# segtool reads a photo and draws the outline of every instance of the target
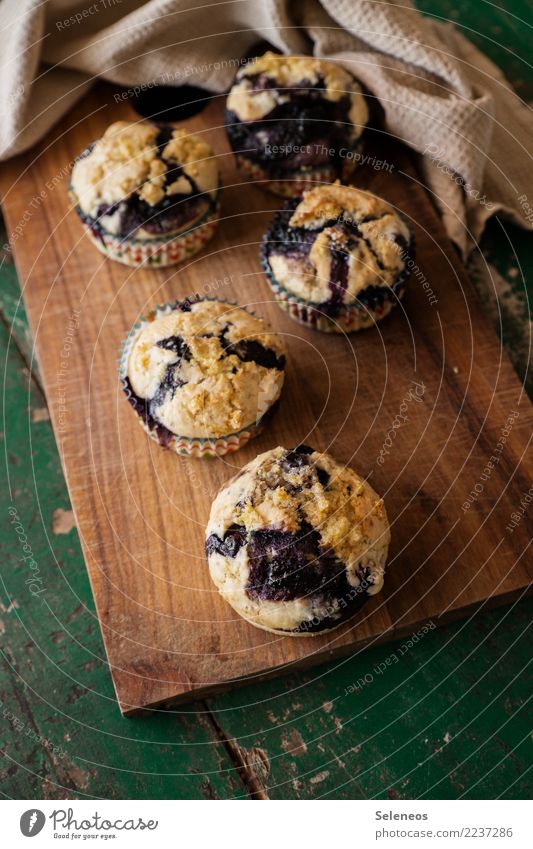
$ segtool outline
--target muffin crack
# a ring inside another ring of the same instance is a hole
[[[252,623],[275,632],[295,634],[316,633],[335,627],[358,610],[367,599],[381,588],[389,538],[388,523],[382,502],[369,485],[352,471],[339,465],[329,456],[303,445],[289,450],[279,447],[259,456],[245,467],[218,495],[213,504],[206,534],[206,550],[211,575],[223,596],[242,615]]]
[[[189,438],[220,439],[247,431],[247,437],[257,431],[260,423],[278,400],[283,382],[285,360],[281,341],[262,320],[235,305],[212,299],[197,300],[174,304],[166,313],[141,323],[141,328],[128,340],[125,364],[130,402],[148,428],[158,434],[155,424],[165,427],[179,441]],[[261,336],[267,344],[256,341]]]
[[[338,319],[347,310],[366,312],[376,311],[382,305],[392,306],[401,295],[409,272],[408,260],[413,256],[412,236],[406,223],[390,204],[377,196],[337,182],[309,189],[299,200],[294,200],[276,215],[263,239],[262,248],[263,264],[275,291],[280,287],[299,298],[328,319]]]
[[[74,163],[71,178],[71,191],[78,205],[81,217],[97,233],[115,235],[125,239],[135,236],[150,238],[177,232],[215,209],[219,182],[218,171],[210,146],[201,138],[188,134],[185,130],[168,128],[160,129],[152,124],[120,121],[111,125],[100,139],[92,144]]]

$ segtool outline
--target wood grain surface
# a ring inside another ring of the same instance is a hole
[[[184,123],[207,137],[219,154],[224,183],[222,218],[218,233],[201,255],[177,269],[135,271],[103,258],[87,239],[67,199],[67,164],[114,119],[136,117],[128,103],[114,104],[111,89],[101,87],[84,100],[38,149],[2,167],[1,180],[8,233],[24,232],[12,241],[52,416],[119,702],[124,713],[210,694],[234,681],[253,681],[272,672],[315,663],[368,643],[410,633],[426,622],[456,617],[489,598],[495,602],[508,600],[530,583],[525,520],[511,534],[506,528],[532,480],[524,456],[532,425],[531,407],[493,331],[487,326],[461,265],[403,148],[383,140],[374,142],[377,158],[389,162],[389,169],[362,168],[356,180],[401,207],[415,225],[418,261],[403,307],[377,328],[348,338],[333,338],[298,326],[275,306],[258,261],[258,243],[278,201],[237,178],[221,125],[222,98],[215,98],[203,113]],[[353,621],[327,636],[295,639],[277,637],[258,630],[237,617],[219,597],[209,579],[203,551],[204,530],[212,498],[224,482],[258,452],[280,444],[290,446],[304,440],[364,473],[386,500],[393,537],[386,587]],[[171,455],[147,439],[122,395],[117,378],[118,349],[131,324],[156,304],[198,292],[218,295],[251,307],[284,335],[288,352],[287,378],[280,408],[265,434],[231,457],[212,461],[190,460]],[[475,508],[462,509],[470,493],[475,493]],[[438,299],[432,305],[424,280]],[[415,382],[422,400],[413,400]]]

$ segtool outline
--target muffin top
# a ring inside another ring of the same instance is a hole
[[[74,163],[71,178],[71,189],[83,214],[93,219],[102,218],[109,219],[120,206],[126,204],[149,219],[156,209],[166,210],[180,200],[198,199],[205,209],[216,194],[219,183],[218,170],[212,149],[202,138],[189,134],[184,129],[160,128],[149,123],[120,121],[109,126],[102,137],[98,140]],[[106,229],[113,233],[112,222],[106,220]]]
[[[235,83],[228,96],[227,107],[240,121],[249,122],[260,121],[278,107],[288,103],[295,98],[307,96],[310,90],[314,89],[325,101],[339,102],[345,97],[348,101],[347,117],[358,130],[357,135],[361,134],[368,119],[368,109],[359,85],[352,75],[342,67],[332,62],[311,57],[284,56],[268,52],[262,56],[252,60],[237,72]]]
[[[236,305],[214,300],[183,301],[161,315],[152,314],[130,335],[125,372],[125,386],[132,404],[138,411],[143,407],[142,415],[149,426],[156,425],[177,436],[213,438],[229,435],[258,422],[267,410],[279,397],[283,383],[285,359],[282,341],[262,320]]]
[[[407,225],[390,204],[376,195],[338,183],[314,187],[278,213],[264,238],[263,252],[276,281],[290,292],[310,302],[331,307],[352,303],[368,287],[392,287],[404,272],[410,255],[411,235]]]
[[[384,504],[369,485],[352,470],[337,463],[332,457],[303,445],[291,450],[279,447],[257,456],[219,493],[213,504],[207,530],[206,550],[213,579],[230,604],[256,624],[275,630],[298,630],[305,621],[318,617],[318,630],[343,616],[342,610],[381,590],[390,535]]]

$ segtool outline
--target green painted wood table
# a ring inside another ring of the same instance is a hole
[[[0,791],[6,798],[304,798],[406,799],[429,798],[531,798],[532,749],[529,666],[533,601],[525,598],[508,607],[479,611],[468,620],[432,630],[412,641],[377,647],[308,672],[245,688],[171,712],[133,719],[122,719],[116,703],[82,555],[36,364],[15,270],[6,251],[0,270],[0,344],[3,367],[2,472],[3,522],[0,597],[1,672],[0,677]],[[527,297],[533,293],[532,237],[500,220],[492,220],[480,245],[493,277],[489,281],[477,254],[469,262],[469,271],[495,327],[531,394],[532,384],[527,373],[530,326]],[[527,62],[533,16],[529,0],[509,0],[505,11],[483,0],[424,0],[418,4],[425,13],[453,21],[504,70],[525,102],[532,99],[533,71]],[[27,557],[37,561],[48,604],[35,606],[28,588]]]

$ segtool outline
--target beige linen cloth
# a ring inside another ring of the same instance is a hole
[[[465,256],[480,236],[487,218],[499,209],[519,225],[533,227],[533,169],[531,165],[532,114],[515,94],[499,70],[453,27],[421,16],[407,0],[231,0],[211,3],[197,0],[1,0],[2,50],[0,60],[0,156],[5,159],[32,146],[88,89],[97,76],[126,87],[157,82],[168,84],[195,83],[217,92],[229,87],[241,57],[261,38],[285,52],[335,58],[362,80],[384,109],[386,130],[421,153],[425,180],[441,210],[448,233]]]

